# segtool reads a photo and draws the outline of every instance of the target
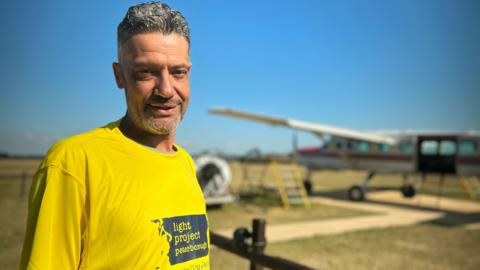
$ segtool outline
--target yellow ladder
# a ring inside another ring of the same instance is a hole
[[[468,193],[471,199],[475,199],[475,198],[477,194],[480,195],[480,185],[477,177],[476,176],[470,177],[461,176],[461,181],[464,187]]]
[[[311,204],[304,186],[301,172],[298,166],[294,160],[289,162],[280,168],[279,163],[277,159],[272,159],[270,166],[274,176],[276,185],[283,205],[285,209],[289,209],[292,204],[302,204],[306,208],[311,208]]]

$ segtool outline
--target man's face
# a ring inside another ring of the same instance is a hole
[[[191,65],[189,58],[189,46],[185,38],[177,34],[164,35],[160,33],[147,33],[132,36],[121,49],[119,63],[114,63],[114,72],[118,87],[125,89],[127,108],[127,120],[132,122],[136,128],[151,134],[162,135],[174,134],[175,130],[187,109],[189,98],[189,76]]]

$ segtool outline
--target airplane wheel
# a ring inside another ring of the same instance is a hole
[[[307,179],[303,181],[303,184],[306,191],[308,195],[311,195],[313,190],[313,183],[308,179]]]
[[[415,187],[412,185],[403,185],[401,188],[401,193],[402,193],[404,197],[409,198],[414,197],[416,193]]]
[[[365,193],[361,187],[357,185],[355,185],[348,190],[348,198],[353,201],[363,201],[365,198]]]

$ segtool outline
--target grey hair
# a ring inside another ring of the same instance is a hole
[[[187,21],[181,13],[171,8],[166,4],[158,2],[149,2],[147,3],[143,3],[130,7],[122,21],[118,26],[117,33],[117,40],[119,49],[134,35],[139,34],[157,32],[166,35],[174,33],[178,34],[184,37],[190,46],[190,33]]]

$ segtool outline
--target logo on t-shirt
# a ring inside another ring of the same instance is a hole
[[[208,227],[207,221],[205,215],[191,215],[187,216],[181,216],[168,218],[164,218],[161,220],[152,220],[152,222],[159,224],[159,235],[164,237],[165,235],[170,247],[168,254],[170,265],[173,265],[198,258],[208,255],[209,250],[208,245],[207,233]]]

